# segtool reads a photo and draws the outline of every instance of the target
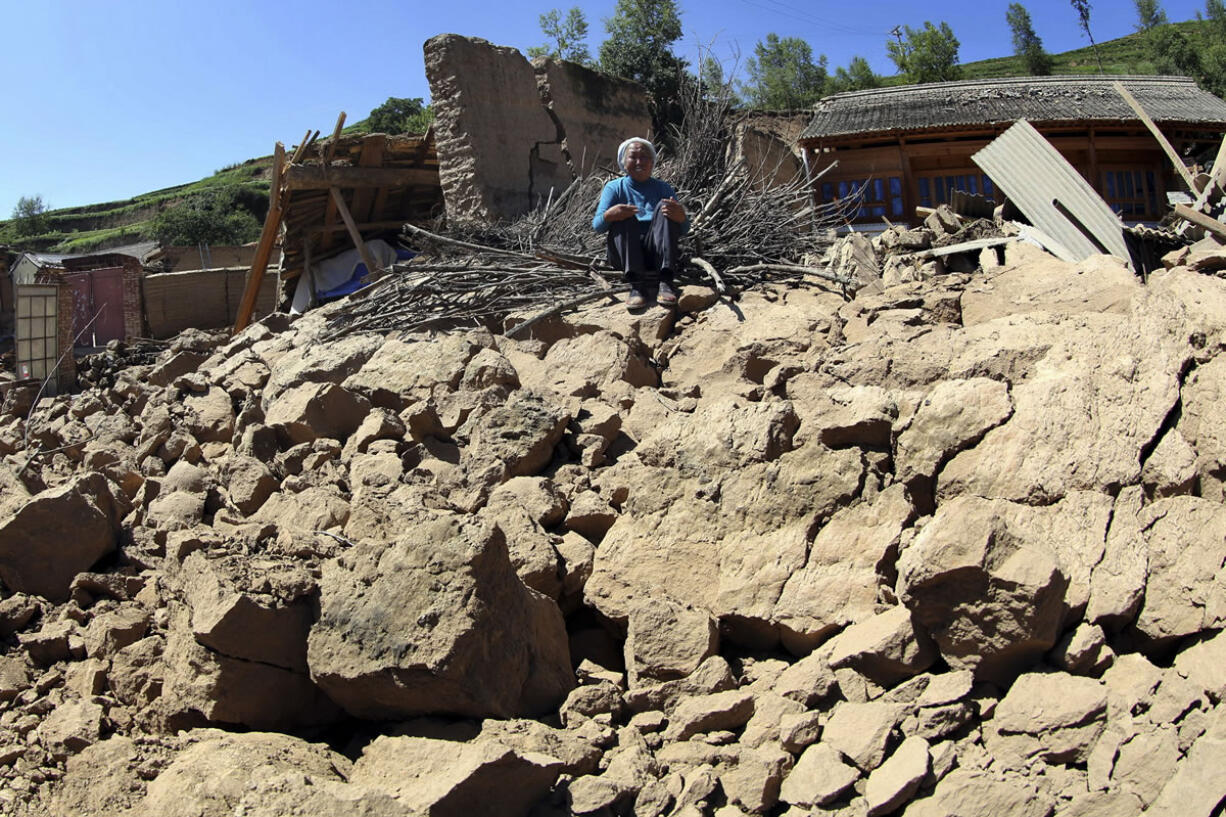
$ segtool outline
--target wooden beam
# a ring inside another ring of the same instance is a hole
[[[275,146],[273,172],[270,188],[269,208],[236,317],[233,334],[241,332],[249,324],[278,233],[282,218],[282,185],[285,160],[285,149],[283,143],[277,142]]]
[[[438,187],[440,174],[435,170],[412,168],[336,167],[326,168],[314,165],[292,165],[286,170],[285,181],[287,190],[303,190],[326,189],[336,186],[346,189],[421,186]]]
[[[1115,89],[1141,120],[1157,140],[1173,166],[1187,185],[1189,190],[1196,194],[1199,190],[1190,172],[1177,152],[1140,104],[1121,82],[1117,81],[1112,85]]]
[[[1226,224],[1196,210],[1184,204],[1177,204],[1174,208],[1176,214],[1193,224],[1202,228],[1220,238],[1226,239]]]
[[[356,227],[361,231],[394,229],[403,226],[408,219],[398,219],[361,223],[357,223]],[[341,232],[348,232],[348,226],[343,224],[326,227],[314,227],[307,230],[306,235],[311,236],[322,235],[326,233]]]
[[[383,270],[375,262],[373,257],[365,244],[339,189],[333,186],[330,191],[336,207],[344,222],[352,240],[367,268],[368,275]]]

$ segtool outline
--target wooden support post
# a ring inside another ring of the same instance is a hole
[[[1172,164],[1193,194],[1198,193],[1200,190],[1190,172],[1174,148],[1135,98],[1118,80],[1113,85],[1115,89],[1138,116],[1154,136]]]
[[[236,317],[233,334],[239,333],[249,324],[281,223],[283,212],[283,207],[281,185],[285,161],[285,149],[283,143],[277,142],[275,146],[273,172],[270,188],[269,210],[263,228]]]
[[[343,219],[352,240],[367,268],[368,275],[383,270],[375,262],[360,234],[341,193],[337,187],[331,187],[331,194],[336,206],[337,210]]]
[[[901,168],[903,195],[903,214],[913,212],[918,205],[918,187],[914,178],[909,154],[907,150],[905,137],[900,137],[898,144],[899,161]]]

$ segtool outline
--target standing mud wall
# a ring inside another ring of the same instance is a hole
[[[579,174],[601,167],[614,168],[617,145],[631,135],[650,136],[649,98],[640,84],[606,76],[574,63],[545,59],[530,62],[517,50],[454,34],[442,34],[425,42],[425,64],[433,101],[441,183],[449,219],[503,220],[515,218],[566,189]]]

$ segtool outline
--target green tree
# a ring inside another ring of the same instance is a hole
[[[702,58],[698,81],[702,97],[708,101],[725,100],[732,104],[738,104],[739,100],[730,78],[726,77],[722,63],[712,55],[708,54]]]
[[[675,0],[618,0],[614,15],[604,21],[609,37],[599,47],[599,66],[604,72],[638,81],[646,87],[653,101],[653,126],[657,137],[669,134],[669,125],[680,121],[682,85],[685,81],[687,62],[676,56],[671,47],[682,35],[681,23]]]
[[[824,95],[828,77],[826,56],[822,55],[815,64],[810,45],[802,39],[790,37],[780,39],[775,33],[768,33],[765,42],[759,40],[754,49],[755,56],[747,60],[745,67],[750,81],[742,84],[741,91],[748,103],[755,107],[780,110],[791,110],[809,107]]]
[[[839,93],[876,88],[882,86],[882,78],[873,72],[870,65],[866,59],[860,56],[854,56],[847,67],[838,67],[830,77],[827,84],[827,93]]]
[[[18,237],[26,237],[40,235],[49,231],[49,221],[46,214],[48,209],[40,194],[28,197],[20,197],[12,213],[11,231]]]
[[[1194,77],[1203,82],[1204,76],[1204,69],[1200,56],[1186,36],[1175,27],[1170,25],[1159,25],[1146,33],[1146,48],[1158,74],[1189,76]]]
[[[1138,22],[1136,26],[1136,32],[1148,32],[1169,22],[1166,13],[1163,9],[1159,0],[1134,0],[1138,18]]]
[[[914,29],[904,25],[905,40],[901,42],[887,41],[887,54],[908,81],[914,84],[955,80],[961,78],[961,69],[958,63],[958,52],[960,44],[949,25],[944,21],[937,27],[927,20],[922,29]]]
[[[1211,44],[1204,48],[1200,55],[1203,68],[1199,78],[1201,85],[1220,97],[1226,98],[1226,4],[1221,0],[1206,0],[1205,18],[1210,22],[1210,36],[1207,41]]]
[[[218,244],[240,244],[255,240],[261,232],[261,224],[253,211],[261,203],[267,208],[267,197],[236,184],[217,186],[176,205],[163,210],[152,220],[148,232],[155,239],[164,243],[180,245]]]
[[[386,102],[371,111],[367,121],[372,132],[393,134],[408,133],[420,134],[425,133],[433,119],[432,106],[424,105],[422,98],[401,98],[389,97]]]
[[[558,9],[554,9],[540,16],[539,20],[542,31],[553,43],[552,47],[548,45],[528,48],[529,57],[546,57],[556,59],[562,59],[590,66],[592,62],[591,55],[585,41],[588,35],[588,24],[581,9],[577,6],[570,8],[564,19]]]
[[[1090,28],[1091,4],[1088,0],[1070,0],[1072,7],[1077,11],[1079,18],[1079,24],[1089,40],[1101,73],[1106,73]]]
[[[1046,76],[1051,74],[1053,63],[1052,57],[1043,49],[1041,40],[1034,30],[1030,15],[1022,4],[1014,2],[1009,5],[1006,14],[1006,18],[1012,33],[1012,42],[1015,54],[1023,59],[1029,74],[1035,76]]]

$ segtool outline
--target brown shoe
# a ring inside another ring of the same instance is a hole
[[[665,305],[675,305],[678,300],[678,294],[670,282],[664,281],[660,281],[657,299],[658,302]]]
[[[629,292],[626,301],[626,306],[628,310],[635,310],[644,308],[647,304],[646,298],[638,289],[632,288]]]

